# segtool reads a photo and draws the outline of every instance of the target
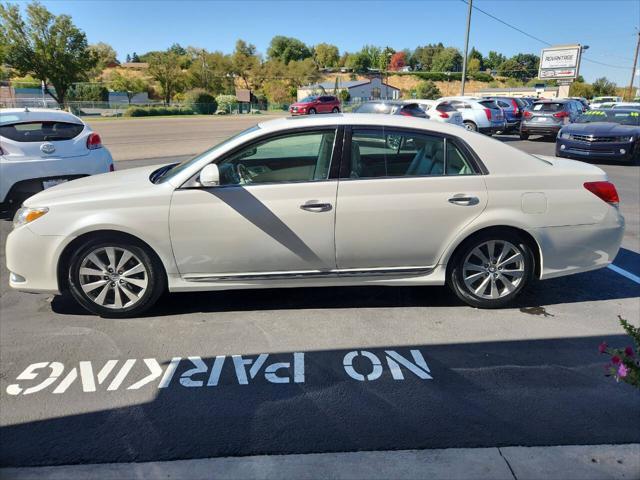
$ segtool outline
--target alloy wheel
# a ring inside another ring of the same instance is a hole
[[[107,246],[94,249],[83,258],[79,270],[79,284],[85,295],[95,303],[103,307],[113,309],[121,309],[131,307],[140,301],[148,287],[149,277],[147,270],[143,262],[132,252],[124,248]]]
[[[523,251],[518,247],[508,241],[498,240],[489,240],[475,247],[465,258],[462,269],[462,275],[464,283],[467,289],[476,296],[485,299],[494,300],[508,296],[518,288],[525,275],[525,260]]]

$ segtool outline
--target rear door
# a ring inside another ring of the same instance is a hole
[[[445,248],[455,237],[458,231],[479,215],[487,204],[487,194],[484,180],[464,146],[453,138],[421,131],[354,126],[346,136],[338,193],[335,234],[337,267],[342,270],[359,270],[431,267],[437,263]]]

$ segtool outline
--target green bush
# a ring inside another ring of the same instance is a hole
[[[109,92],[105,87],[99,84],[91,84],[81,83],[73,86],[67,93],[67,99],[70,101],[82,101],[105,102],[109,100]]]
[[[125,111],[124,116],[131,117],[156,116],[167,115],[193,115],[195,111],[190,108],[174,107],[155,106],[145,107],[140,107],[132,106]]]
[[[237,106],[238,101],[235,95],[227,95],[221,94],[216,97],[217,107],[217,113],[223,112],[228,113],[233,113]]]
[[[184,95],[184,102],[186,106],[192,109],[195,113],[202,114],[213,114],[217,109],[218,105],[214,96],[202,88],[197,88],[186,92]]]
[[[416,72],[396,72],[391,75],[412,75],[422,80],[441,81],[460,81],[462,76],[461,72],[451,72],[448,74],[440,72],[425,72],[420,71]],[[489,74],[482,72],[467,72],[467,78],[470,79],[483,82],[489,82],[493,80],[493,77]]]
[[[416,97],[422,99],[436,99],[442,96],[441,92],[437,87],[434,82],[429,80],[430,81],[423,81],[418,84],[415,90]]]

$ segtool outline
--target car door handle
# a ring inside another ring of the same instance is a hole
[[[452,204],[469,206],[476,205],[480,202],[478,197],[469,196],[465,196],[459,195],[461,196],[455,196],[447,200]]]
[[[329,211],[332,209],[332,205],[328,203],[306,203],[300,206],[301,209],[312,212],[316,212],[316,213]]]

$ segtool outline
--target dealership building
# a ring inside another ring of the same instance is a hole
[[[346,90],[349,94],[351,101],[358,102],[379,99],[396,99],[400,98],[400,89],[389,85],[382,81],[381,77],[374,77],[369,79],[343,82],[339,81],[338,86],[338,92]],[[297,92],[297,99],[300,100],[310,95],[333,94],[335,89],[335,82],[325,82],[322,83],[298,87]]]

